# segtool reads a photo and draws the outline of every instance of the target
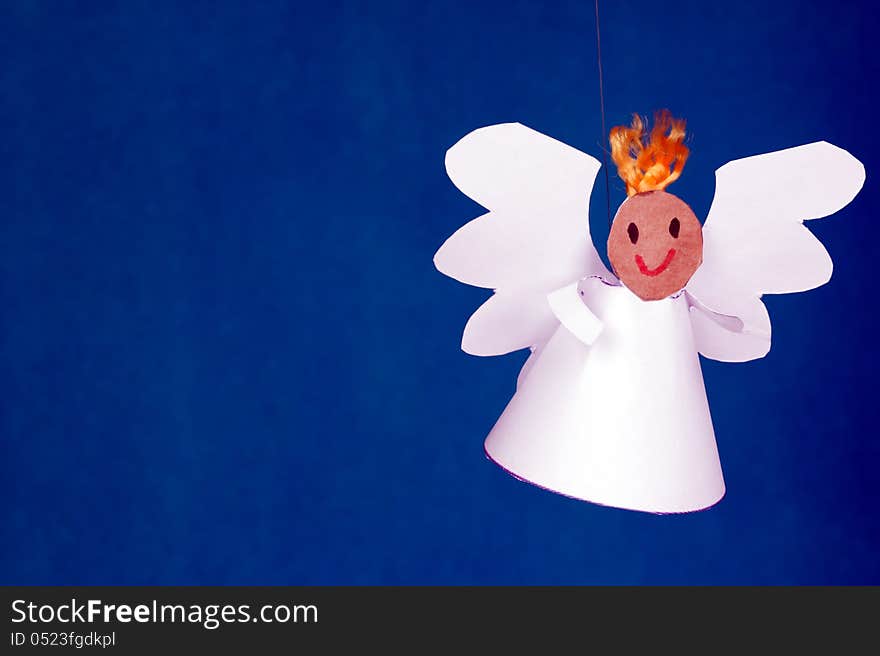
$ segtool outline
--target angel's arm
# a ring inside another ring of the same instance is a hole
[[[762,357],[770,350],[770,322],[763,303],[743,307],[738,313],[749,318],[748,323],[738,316],[719,313],[706,306],[690,293],[686,292],[695,342],[700,353],[707,358],[728,362],[740,362]],[[748,312],[758,312],[757,316],[749,316]]]
[[[554,315],[564,327],[586,345],[592,345],[601,333],[603,325],[600,319],[589,309],[584,301],[583,295],[578,281],[548,294],[547,299],[550,307]]]

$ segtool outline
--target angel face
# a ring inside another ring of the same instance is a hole
[[[664,191],[651,191],[630,196],[621,206],[614,219],[607,244],[609,259],[618,278],[634,293],[643,300],[661,300],[682,289],[702,262],[702,249],[703,245],[701,224],[689,206],[677,197]]]

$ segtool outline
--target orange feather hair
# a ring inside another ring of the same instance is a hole
[[[684,143],[686,122],[682,119],[674,119],[668,109],[656,112],[649,138],[645,140],[646,125],[640,116],[634,114],[631,126],[615,126],[610,132],[611,157],[617,166],[619,176],[626,184],[628,197],[640,193],[664,189],[679,177],[689,154],[689,149]]]

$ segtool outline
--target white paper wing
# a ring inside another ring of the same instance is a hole
[[[831,278],[832,261],[821,242],[803,225],[803,221],[828,216],[846,206],[862,187],[865,177],[864,166],[849,153],[825,141],[733,161],[717,169],[715,196],[703,229],[704,246],[703,263],[688,284],[687,291],[700,302],[691,308],[697,346],[704,356],[717,360],[740,362],[763,357],[770,349],[770,319],[760,298],[764,293],[777,294],[804,291],[820,286]],[[717,318],[725,315],[741,319],[741,330],[730,330],[730,324]]]
[[[593,247],[589,231],[589,199],[600,163],[591,156],[516,122],[480,128],[464,137],[446,153],[447,175],[462,192],[489,210],[454,233],[437,252],[433,261],[440,272],[467,284],[497,290],[471,317],[464,330],[462,349],[474,355],[498,355],[543,343],[558,324],[546,299],[548,293],[591,274],[610,276]]]

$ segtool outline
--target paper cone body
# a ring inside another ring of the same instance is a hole
[[[485,441],[486,455],[517,478],[567,496],[604,505],[657,513],[691,512],[712,506],[723,497],[725,488],[697,352],[691,328],[687,298],[684,294],[658,301],[644,302],[622,286],[610,286],[595,280],[585,298],[587,306],[603,323],[601,335],[588,347],[562,325],[531,359],[528,371],[520,378],[517,391]]]

